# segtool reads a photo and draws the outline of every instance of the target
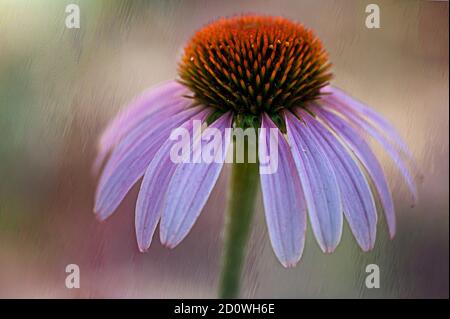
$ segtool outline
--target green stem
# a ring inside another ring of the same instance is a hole
[[[237,298],[239,293],[239,286],[243,262],[245,258],[245,250],[250,228],[258,185],[258,163],[233,163],[229,188],[228,207],[226,226],[225,242],[219,294],[219,298]]]

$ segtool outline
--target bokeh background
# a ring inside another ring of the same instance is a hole
[[[392,163],[379,151],[380,156],[392,186],[398,217],[398,233],[394,240],[389,240],[384,219],[380,221],[376,248],[368,254],[360,251],[346,226],[341,244],[333,255],[322,254],[309,229],[304,255],[297,268],[285,270],[277,261],[269,244],[260,197],[254,220],[243,281],[242,297],[259,298],[435,298],[449,298],[449,154],[448,1],[319,1],[315,0],[267,1],[192,1],[46,0],[34,1],[0,0],[0,297],[17,298],[34,297],[53,298],[143,298],[216,297],[222,242],[225,196],[228,171],[224,171],[202,215],[188,237],[174,250],[164,249],[156,238],[147,254],[139,254],[134,236],[134,206],[137,188],[133,189],[117,213],[104,223],[97,222],[92,212],[96,178],[90,173],[98,135],[109,120],[131,99],[149,86],[176,77],[177,63],[184,44],[196,29],[218,17],[251,12],[285,16],[301,22],[313,29],[323,41],[334,65],[334,83],[375,108],[395,125],[411,147],[424,177],[419,179],[420,202],[412,209],[410,198]],[[365,5],[376,2],[381,8],[381,29],[365,28]],[[65,266],[72,263],[79,264],[81,271],[81,288],[69,290],[65,286]],[[65,28],[65,6],[70,3],[79,4],[81,11],[81,29]],[[364,285],[366,264],[378,264],[381,272],[381,289],[367,289]]]

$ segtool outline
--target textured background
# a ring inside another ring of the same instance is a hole
[[[303,259],[295,269],[283,269],[274,256],[267,235],[260,198],[255,217],[245,271],[243,297],[330,297],[387,298],[448,297],[449,251],[449,175],[448,2],[408,1],[142,1],[87,0],[83,1],[26,1],[0,0],[0,297],[215,297],[221,250],[221,233],[227,171],[222,177],[198,222],[186,240],[174,250],[164,249],[156,239],[147,255],[138,252],[133,229],[136,188],[112,218],[100,224],[91,212],[96,179],[89,173],[98,135],[109,119],[134,96],[148,87],[176,76],[177,62],[184,44],[195,30],[216,17],[251,12],[287,16],[313,29],[324,42],[334,64],[335,84],[374,107],[395,125],[408,142],[421,168],[424,179],[419,185],[420,201],[413,209],[405,188],[392,164],[380,153],[393,190],[398,216],[398,233],[394,240],[389,240],[383,218],[380,223],[376,248],[371,253],[361,253],[347,227],[337,252],[331,255],[322,255],[309,229]],[[65,29],[65,5],[78,2],[81,9],[81,30]],[[64,285],[66,264],[77,263],[81,269],[81,289],[67,290]],[[381,29],[365,29],[365,6],[372,2],[379,4],[381,9]],[[365,266],[370,263],[379,264],[381,272],[381,288],[369,290],[364,286]]]

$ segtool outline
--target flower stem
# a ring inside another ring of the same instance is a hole
[[[255,199],[258,187],[258,163],[248,163],[247,159],[244,163],[233,163],[229,188],[228,207],[223,260],[222,261],[222,269],[219,293],[219,298],[237,298],[239,293],[241,274],[245,253],[246,244],[249,236],[249,232],[254,208]]]

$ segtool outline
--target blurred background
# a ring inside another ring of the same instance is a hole
[[[332,1],[302,0],[192,1],[46,0],[34,1],[0,0],[0,298],[107,298],[215,298],[222,246],[222,231],[228,170],[224,171],[202,215],[187,238],[174,250],[163,249],[156,235],[148,254],[139,254],[134,233],[134,205],[137,188],[133,189],[116,214],[102,224],[92,214],[96,178],[90,173],[98,136],[109,120],[129,101],[146,88],[177,76],[177,62],[183,47],[195,30],[218,17],[244,13],[260,13],[284,16],[303,23],[314,30],[323,41],[334,65],[334,83],[375,108],[395,125],[410,146],[421,169],[423,179],[419,179],[419,203],[413,208],[406,189],[389,159],[379,152],[393,191],[398,217],[398,231],[394,240],[389,240],[384,219],[380,219],[376,247],[371,253],[362,253],[346,226],[340,246],[333,255],[323,255],[309,230],[302,260],[295,269],[284,269],[275,258],[268,239],[260,197],[254,220],[243,280],[242,297],[257,298],[449,298],[449,154],[448,1]],[[65,288],[65,266],[76,263],[81,269],[81,289]],[[381,11],[381,29],[367,29],[365,8],[368,3],[377,3]],[[65,7],[71,3],[79,4],[81,12],[81,29],[67,29]],[[380,267],[381,286],[378,290],[365,287],[366,265],[374,263]]]

